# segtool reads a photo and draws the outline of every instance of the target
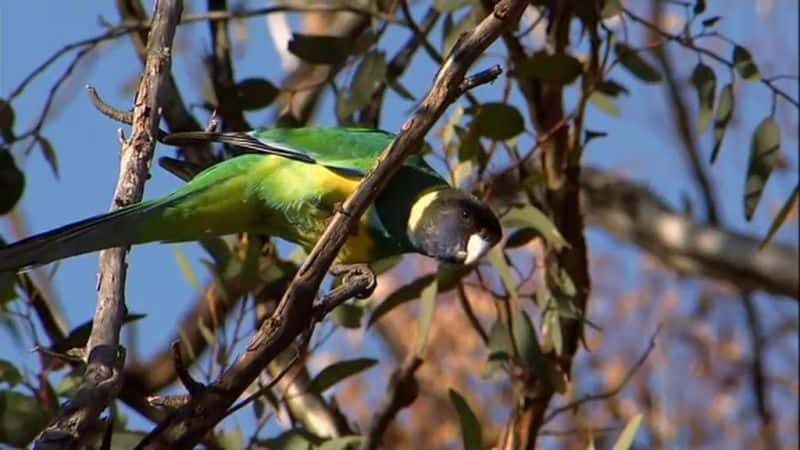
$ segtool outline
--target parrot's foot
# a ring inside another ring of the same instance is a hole
[[[354,297],[361,299],[368,298],[373,292],[377,284],[376,275],[367,264],[345,264],[343,265],[335,265],[330,268],[329,272],[335,276],[343,276],[340,287],[347,285],[353,285],[361,289],[355,292]]]
[[[369,297],[372,293],[377,285],[376,276],[372,270],[365,264],[355,264],[351,265],[338,265],[334,266],[330,269],[330,273],[335,276],[342,276],[341,283],[331,291],[324,295],[316,301],[313,306],[313,316],[315,321],[320,321],[332,310],[337,306],[352,298],[357,298],[361,299]]]

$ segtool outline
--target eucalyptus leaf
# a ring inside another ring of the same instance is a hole
[[[691,76],[691,80],[697,92],[699,108],[698,126],[697,127],[699,132],[704,131],[710,123],[711,113],[713,109],[716,89],[716,77],[712,68],[702,63],[697,64]]]
[[[45,426],[47,417],[40,401],[34,397],[25,395],[18,392],[6,390],[0,390],[0,443],[7,444],[18,447],[25,447]]]
[[[420,310],[418,318],[418,324],[415,347],[415,352],[417,355],[421,354],[425,346],[432,322],[435,306],[435,302],[438,291],[438,281],[435,279],[425,286],[420,294]]]
[[[351,53],[352,48],[354,44],[351,39],[337,36],[321,35],[311,35],[299,33],[294,33],[288,43],[288,50],[296,56],[310,63],[328,65],[337,65],[345,62]]]
[[[275,99],[279,92],[278,88],[268,80],[259,78],[249,78],[238,82],[236,86],[239,102],[242,108],[247,111],[252,110],[257,110],[262,109],[270,105]]]
[[[509,296],[512,300],[516,300],[519,298],[516,284],[511,274],[511,270],[503,250],[500,246],[496,246],[487,253],[487,259],[498,274]]]
[[[7,383],[10,387],[14,387],[19,384],[22,380],[22,376],[18,369],[8,360],[0,359],[0,383]]]
[[[7,149],[0,147],[0,215],[5,214],[12,210],[22,196],[25,186],[25,175],[17,166],[12,155]]]
[[[544,51],[538,51],[515,67],[515,74],[520,77],[530,78],[552,83],[558,83],[564,85],[572,83],[582,74],[583,66],[581,62],[573,56],[568,54],[551,54]]]
[[[744,200],[744,208],[746,220],[751,220],[773,168],[778,161],[780,145],[780,131],[776,122],[773,117],[767,117],[758,125],[751,138],[750,157],[747,171]]]
[[[56,154],[54,148],[49,140],[42,136],[37,136],[37,143],[38,143],[46,162],[47,162],[53,172],[53,173],[57,180],[59,177],[59,168]]]
[[[318,446],[317,446],[316,450],[355,450],[359,448],[364,440],[364,436],[353,435],[348,436],[344,436],[332,438],[325,441]]]
[[[797,207],[799,196],[800,198],[800,185],[796,185],[793,191],[773,220],[766,235],[761,242],[759,247],[763,249],[770,241],[774,235],[787,218],[792,209]]]
[[[537,230],[545,239],[548,243],[558,249],[568,246],[567,242],[558,230],[553,222],[539,209],[531,205],[527,205],[522,207],[516,207],[509,210],[501,219],[502,225],[510,227],[531,227]]]
[[[640,52],[622,43],[615,44],[615,53],[621,64],[627,69],[636,77],[645,82],[650,83],[656,83],[662,81],[662,75],[648,62],[640,56]]]
[[[453,389],[449,389],[449,394],[450,400],[458,415],[464,450],[481,450],[483,447],[483,440],[482,436],[481,425],[474,413],[462,395]]]
[[[507,140],[523,132],[524,130],[524,120],[518,109],[508,104],[496,102],[482,104],[475,108],[470,108],[467,112],[474,115],[473,122],[479,135],[494,140]]]
[[[599,91],[593,91],[588,100],[596,107],[602,111],[610,115],[615,116],[619,116],[620,112],[619,108],[614,101],[614,98],[611,96]]]
[[[733,64],[740,76],[745,79],[755,81],[761,78],[758,67],[753,60],[752,56],[748,50],[742,46],[736,45],[733,50]]]
[[[476,3],[477,0],[433,0],[433,8],[442,13],[447,13],[452,12],[456,10]]]
[[[13,131],[13,127],[15,120],[15,113],[12,105],[0,97],[0,135],[6,143],[15,140],[15,137]]]
[[[715,162],[719,154],[726,128],[733,114],[734,103],[733,88],[732,84],[728,83],[721,89],[716,108],[714,118],[714,124],[713,128],[714,140],[713,148],[711,154],[711,164]]]
[[[335,362],[321,370],[310,383],[309,390],[321,394],[334,385],[346,378],[368,369],[377,364],[378,360],[367,358],[355,359]]]
[[[613,445],[612,450],[629,450],[633,443],[636,434],[641,423],[642,418],[642,414],[637,414],[627,423],[617,440]]]

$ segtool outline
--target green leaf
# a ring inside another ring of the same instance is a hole
[[[57,394],[61,396],[72,397],[77,392],[84,380],[85,370],[86,366],[82,365],[73,369],[59,381],[58,385],[54,389]]]
[[[515,72],[518,77],[531,78],[547,82],[567,85],[573,82],[582,74],[583,66],[581,62],[572,55],[564,54],[550,54],[544,51],[540,51],[535,53],[520,64],[516,66]]]
[[[0,393],[0,442],[19,447],[24,447],[36,436],[46,423],[46,416],[39,399],[13,391],[3,390]]]
[[[728,83],[721,89],[715,112],[713,131],[714,137],[714,143],[711,155],[711,164],[715,162],[719,153],[726,128],[733,114],[734,103],[733,88],[732,84]]]
[[[228,450],[239,450],[245,448],[243,436],[240,427],[233,427],[235,428],[223,430],[220,434],[221,434],[219,441],[223,449]]]
[[[702,21],[701,23],[703,27],[708,28],[713,27],[721,18],[721,16],[713,16],[709,18]]]
[[[637,414],[628,422],[622,432],[613,446],[612,450],[626,450],[630,449],[641,422],[642,416],[641,414]]]
[[[610,115],[615,116],[619,116],[620,112],[619,108],[614,101],[613,97],[602,92],[598,91],[595,91],[590,95],[589,100],[594,106]]]
[[[368,358],[355,359],[335,362],[321,370],[310,383],[309,390],[321,394],[331,387],[344,379],[367,369],[377,364],[377,360]]]
[[[605,0],[602,5],[601,14],[602,19],[608,19],[617,15],[621,13],[623,8],[620,0]]]
[[[433,0],[433,7],[438,11],[442,13],[447,13],[452,12],[456,10],[476,3],[476,0]]]
[[[315,450],[355,450],[359,448],[364,440],[363,436],[355,435],[348,436],[345,436],[328,439],[318,446]]]
[[[399,80],[395,79],[388,82],[387,86],[391,89],[401,97],[406,100],[414,101],[416,98]]]
[[[419,298],[422,293],[423,289],[427,286],[435,279],[437,283],[437,289],[439,293],[445,292],[455,288],[456,284],[463,276],[471,271],[469,268],[457,266],[441,265],[438,270],[437,274],[431,274],[425,275],[399,288],[392,293],[380,304],[374,309],[368,321],[368,326],[370,326],[393,309],[409,301]]]
[[[531,205],[525,205],[527,206],[512,208],[500,219],[504,226],[511,227],[531,227],[538,231],[545,239],[552,246],[559,250],[568,244],[551,220],[539,209]]]
[[[598,83],[595,88],[596,90],[608,95],[612,97],[616,97],[622,94],[629,95],[629,90],[625,86],[618,82],[612,79],[605,79]]]
[[[695,68],[691,77],[691,81],[697,91],[699,107],[698,127],[698,132],[703,132],[709,124],[711,116],[711,112],[714,106],[714,100],[716,89],[716,77],[712,68],[702,63],[698,63]]]
[[[19,384],[22,380],[22,376],[16,367],[9,361],[0,359],[0,383],[7,383],[10,387],[14,387]]]
[[[278,88],[268,80],[260,78],[248,78],[238,82],[236,86],[239,102],[243,110],[247,111],[263,109],[271,104],[275,99],[279,92]]]
[[[356,70],[348,93],[337,98],[337,116],[341,119],[347,119],[356,111],[360,109],[370,101],[373,95],[380,86],[386,77],[387,65],[384,53],[380,51],[369,51],[362,59]]]
[[[493,140],[507,140],[523,132],[524,130],[524,120],[517,108],[504,103],[495,102],[497,103],[484,103],[475,108],[470,108],[467,112],[474,115],[473,123],[480,136],[489,138]]]
[[[5,214],[12,210],[21,197],[25,187],[25,175],[16,165],[13,157],[7,149],[0,147],[0,215]]]
[[[767,117],[758,125],[751,138],[751,145],[750,158],[747,172],[744,201],[745,216],[748,221],[752,218],[754,212],[759,202],[764,188],[772,171],[779,157],[780,141],[780,131],[773,117]]]
[[[0,98],[0,135],[6,143],[16,140],[13,132],[13,127],[15,120],[15,113],[13,108],[10,103]]]
[[[273,438],[260,440],[260,444],[271,450],[312,450],[314,447],[314,438],[307,431],[297,429],[289,430]]]
[[[542,236],[535,229],[528,227],[524,227],[526,228],[521,228],[513,232],[507,239],[505,243],[505,249],[509,249],[514,248],[521,247],[525,245],[535,238]]]
[[[487,253],[487,259],[498,274],[509,296],[513,300],[519,299],[516,284],[511,274],[510,267],[506,259],[503,249],[498,246],[496,246]]]
[[[536,370],[542,367],[543,357],[536,333],[531,320],[528,315],[524,310],[517,308],[513,313],[513,319],[512,328],[517,350],[521,359],[520,363],[525,367]]]
[[[705,0],[696,0],[693,9],[693,14],[696,15],[702,14],[706,9],[706,4]]]
[[[143,431],[123,430],[125,431],[114,430],[112,436],[110,450],[125,450],[134,448],[149,434]]]
[[[750,80],[758,80],[761,78],[758,67],[753,60],[749,51],[744,47],[736,45],[733,50],[733,64],[740,76],[745,79]]]
[[[483,441],[481,427],[480,423],[466,401],[460,393],[453,389],[449,389],[449,394],[450,400],[454,407],[458,415],[463,443],[464,450],[481,450]]]
[[[438,290],[438,281],[435,279],[425,286],[420,294],[420,309],[418,319],[418,326],[415,347],[415,352],[417,355],[421,354],[424,348],[432,322],[435,306],[435,302]]]
[[[442,40],[442,54],[448,55],[462,34],[473,28],[476,24],[473,14],[465,14],[461,19],[454,23],[453,23],[451,14],[448,14],[443,21]]]
[[[59,170],[57,158],[55,151],[52,145],[49,140],[39,135],[36,140],[40,147],[42,151],[44,157],[53,172],[57,180],[59,177]]]
[[[334,322],[336,324],[345,328],[352,329],[357,329],[361,327],[361,320],[363,316],[364,308],[360,306],[349,303],[342,303],[331,311],[331,318]]]
[[[17,298],[17,295],[15,287],[16,279],[16,274],[13,272],[0,272],[0,311],[2,311],[5,304]],[[4,241],[0,238],[0,248],[4,245]]]
[[[354,44],[351,39],[337,36],[321,35],[310,35],[298,33],[294,33],[288,44],[288,50],[296,56],[310,63],[316,64],[333,65],[337,65],[345,62],[349,55]]]
[[[197,278],[187,258],[180,248],[179,246],[175,246],[174,249],[176,260],[179,267],[184,278],[192,289],[199,290],[200,286],[197,280]]]
[[[800,195],[800,185],[796,185],[792,193],[782,207],[773,220],[766,235],[760,243],[759,248],[762,249],[767,245],[780,227],[786,220],[793,208],[797,206],[798,198]]]
[[[436,274],[429,274],[416,279],[408,284],[404,285],[393,292],[382,302],[374,309],[368,321],[368,326],[372,325],[376,321],[396,307],[415,299],[418,298],[424,287],[430,284],[435,278]]]
[[[625,44],[621,43],[617,43],[615,47],[615,53],[621,64],[627,69],[636,77],[645,82],[650,83],[660,82],[663,79],[661,75],[652,65],[642,58],[638,51],[633,49]]]

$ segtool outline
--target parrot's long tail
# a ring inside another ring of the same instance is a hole
[[[56,260],[107,248],[129,245],[137,242],[137,236],[141,225],[171,203],[162,200],[138,203],[115,211],[83,220],[21,240],[13,244],[0,248],[0,272],[24,270],[49,263]]]

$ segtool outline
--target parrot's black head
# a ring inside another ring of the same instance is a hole
[[[446,188],[423,193],[415,202],[409,216],[407,231],[409,240],[420,252],[440,260],[464,264],[472,264],[489,251],[503,237],[499,221],[490,208],[469,194],[453,188]]]

